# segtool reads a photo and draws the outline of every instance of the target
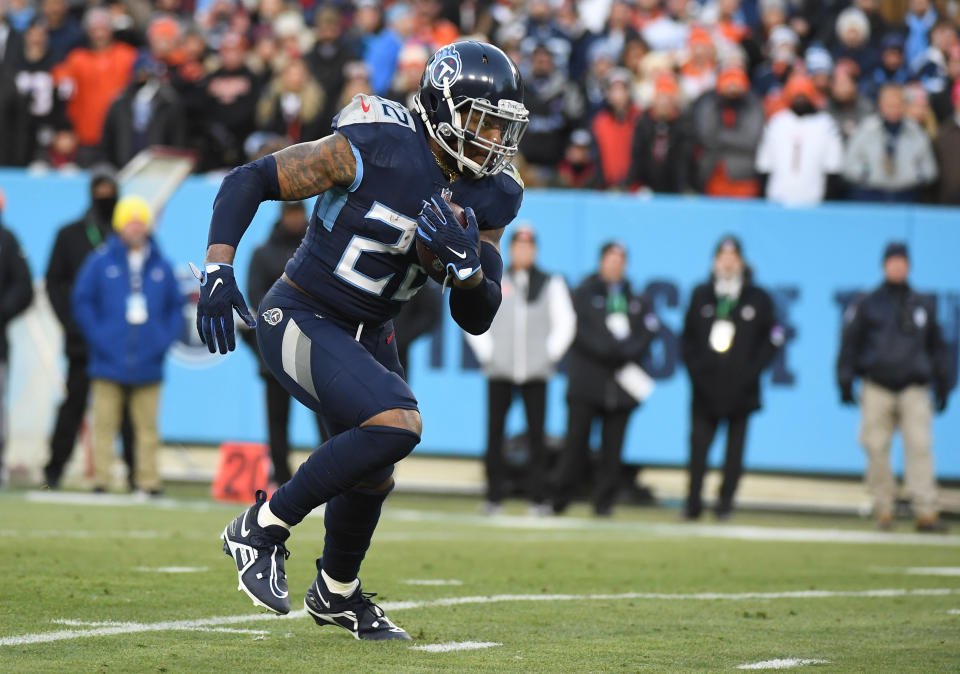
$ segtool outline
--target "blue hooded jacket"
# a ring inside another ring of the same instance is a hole
[[[126,314],[131,282],[126,246],[115,234],[88,257],[79,271],[72,293],[73,316],[89,347],[89,376],[128,385],[139,385],[162,381],[164,354],[184,329],[183,298],[171,266],[162,256],[154,239],[149,239],[149,251],[142,270],[142,291],[146,299],[148,317],[144,323],[135,326],[127,322]]]

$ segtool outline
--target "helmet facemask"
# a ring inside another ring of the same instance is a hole
[[[449,109],[450,122],[442,121],[434,127],[429,120],[419,95],[415,99],[414,106],[421,115],[430,136],[451,156],[456,160],[458,171],[462,174],[466,168],[477,176],[492,176],[502,171],[517,153],[519,144],[528,123],[528,111],[522,103],[509,99],[502,99],[495,104],[480,98],[464,97],[455,102],[450,92],[449,81],[445,81],[441,106],[445,103]],[[480,132],[492,125],[500,128],[499,143],[483,137]],[[486,152],[482,161],[478,162],[467,156],[466,149],[479,148]]]

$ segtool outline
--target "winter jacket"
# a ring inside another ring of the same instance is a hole
[[[577,318],[576,336],[569,352],[567,400],[583,402],[600,407],[607,411],[632,410],[638,402],[615,381],[616,372],[628,363],[639,363],[659,329],[660,323],[651,306],[643,297],[633,294],[625,281],[622,289],[625,295],[630,334],[624,339],[617,339],[608,326],[608,284],[597,275],[591,275],[573,292],[573,303]]]
[[[162,256],[155,242],[151,239],[142,272],[142,291],[146,298],[147,316],[145,323],[134,325],[127,322],[127,305],[131,290],[131,278],[126,247],[119,237],[111,236],[104,245],[96,250],[84,263],[77,277],[72,296],[73,315],[89,347],[89,376],[128,385],[141,385],[162,381],[163,365],[165,353],[184,329],[184,300],[171,266]]]
[[[121,168],[142,149],[154,145],[181,147],[186,146],[186,117],[177,92],[170,84],[149,83],[128,87],[111,105],[104,124],[104,133],[100,148],[104,159],[115,167]],[[151,88],[155,90],[149,101],[149,118],[141,132],[136,129],[137,107],[136,99],[139,93],[146,96]]]
[[[838,384],[842,387],[850,387],[855,377],[862,377],[891,390],[898,391],[909,385],[932,385],[944,395],[949,389],[950,378],[947,352],[936,317],[936,305],[933,297],[918,294],[906,284],[899,285],[884,283],[856,304],[851,304],[844,315],[845,323],[837,366]]]
[[[67,224],[59,230],[50,257],[46,274],[46,289],[49,300],[65,334],[65,351],[68,358],[85,358],[87,351],[86,341],[74,320],[72,309],[72,290],[78,274],[87,257],[111,235],[112,231],[110,224],[100,222],[91,208],[83,219]]]
[[[934,142],[934,148],[940,169],[940,178],[938,188],[938,203],[948,205],[960,205],[960,124],[956,117],[952,117],[942,125]]]
[[[7,362],[9,349],[6,332],[7,324],[30,306],[33,297],[33,286],[31,274],[24,256],[16,238],[10,230],[0,226],[0,362]]]
[[[248,270],[247,297],[251,311],[256,317],[260,302],[283,272],[286,264],[301,243],[303,237],[292,234],[284,228],[278,219],[268,239],[254,250]],[[242,326],[239,334],[251,348],[259,354],[255,331]],[[259,364],[261,376],[267,377],[269,373],[261,359]]]
[[[526,87],[525,104],[529,111],[529,121],[527,129],[521,141],[520,150],[529,164],[554,167],[562,158],[568,134],[581,120],[584,110],[583,100],[577,87],[560,72],[554,72],[551,76],[540,78],[531,77],[524,82]]]
[[[576,319],[569,293],[562,277],[558,275],[548,275],[535,267],[527,272],[506,269],[502,279],[502,302],[490,329],[481,335],[465,335],[488,378],[509,381],[520,384],[532,381],[544,381],[550,377],[556,364],[563,358],[574,337]]]
[[[660,193],[682,193],[688,189],[692,147],[692,139],[689,119],[684,115],[672,120],[658,120],[645,113],[638,119],[633,139],[631,168],[627,180],[628,184],[638,184]]]
[[[747,93],[742,100],[733,105],[728,105],[714,92],[708,92],[695,102],[692,113],[693,123],[697,144],[703,151],[698,163],[700,183],[705,184],[720,163],[724,165],[726,173],[733,180],[749,179],[755,177],[754,158],[763,132],[765,121],[763,106],[759,99],[751,93]]]
[[[749,274],[745,274],[739,296],[727,315],[735,331],[728,349],[719,353],[711,344],[711,334],[718,316],[718,299],[712,278],[694,289],[686,315],[681,342],[683,359],[692,384],[694,403],[718,418],[746,414],[761,408],[759,377],[762,371],[770,364],[777,350],[784,342],[784,331],[777,325],[772,300],[763,289],[753,284]]]
[[[872,116],[864,121],[851,138],[846,152],[844,175],[849,182],[857,187],[891,192],[912,189],[932,182],[937,176],[937,167],[930,141],[925,131],[913,120],[905,118],[895,142],[892,162],[888,162],[886,152],[886,131],[880,116]]]

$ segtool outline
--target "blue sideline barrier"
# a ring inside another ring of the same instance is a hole
[[[955,359],[960,328],[960,281],[956,262],[960,244],[960,211],[955,209],[841,204],[801,210],[780,208],[762,203],[663,197],[651,198],[575,192],[529,191],[519,217],[532,223],[539,233],[540,259],[546,270],[561,270],[573,285],[594,269],[600,244],[615,237],[629,248],[629,277],[653,298],[666,330],[655,343],[647,367],[659,384],[650,401],[631,418],[624,456],[635,463],[681,465],[687,460],[689,383],[678,357],[678,339],[690,290],[707,275],[714,243],[726,232],[738,234],[760,283],[771,290],[791,340],[764,380],[764,410],[751,420],[746,461],[751,469],[821,473],[861,473],[864,459],[857,442],[858,411],[840,406],[833,376],[842,312],[848,298],[880,282],[880,254],[888,239],[904,239],[910,244],[914,287],[937,296],[939,318]],[[160,425],[166,439],[206,443],[265,439],[265,416],[254,356],[244,345],[226,357],[210,356],[198,343],[187,306],[183,339],[169,358]],[[419,452],[467,456],[481,456],[485,438],[485,382],[449,316],[433,336],[412,346],[410,379],[421,404],[425,429]],[[19,236],[35,277],[43,276],[57,227],[80,216],[87,203],[87,177],[33,176],[18,171],[1,170],[0,185],[8,196],[3,221]],[[190,177],[166,207],[158,226],[157,241],[184,279],[184,290],[194,288],[185,265],[203,258],[209,214],[219,179]],[[954,399],[949,410],[935,421],[935,451],[939,477],[960,479],[960,399]],[[266,238],[279,211],[276,203],[262,206],[235,260],[241,287],[253,248]],[[558,375],[549,389],[548,432],[563,435],[565,379]],[[305,409],[294,411],[291,437],[297,445],[314,445],[316,431]],[[507,419],[510,431],[523,430],[519,405]]]

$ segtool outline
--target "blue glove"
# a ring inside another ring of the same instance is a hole
[[[448,203],[438,195],[434,195],[429,203],[424,200],[422,210],[418,217],[417,239],[423,242],[437,257],[448,271],[461,281],[468,279],[482,269],[479,254],[479,227],[473,210],[467,206],[464,211],[467,222],[467,228],[461,227]]]
[[[221,263],[207,263],[203,272],[190,262],[191,270],[201,285],[197,308],[197,331],[203,343],[207,346],[210,353],[215,353],[219,347],[219,353],[224,354],[235,349],[235,339],[233,313],[234,309],[250,329],[256,327],[256,320],[251,314],[236,283],[232,265]]]

